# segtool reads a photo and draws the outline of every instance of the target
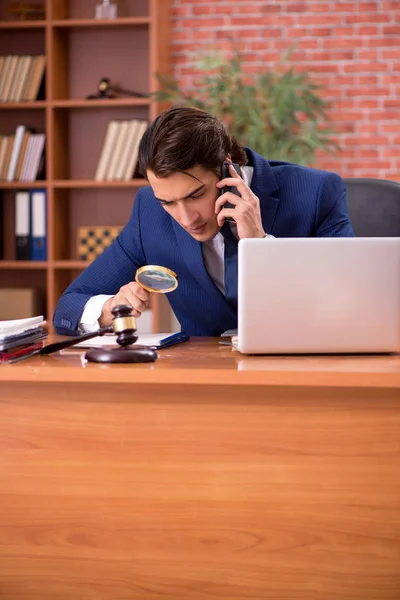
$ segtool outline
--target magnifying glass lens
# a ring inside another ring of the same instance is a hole
[[[169,269],[168,268],[155,265],[147,265],[137,270],[135,278],[136,282],[149,292],[166,293],[173,291],[178,287],[178,279],[176,273]]]

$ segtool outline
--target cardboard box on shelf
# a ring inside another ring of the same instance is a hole
[[[44,310],[45,308],[42,295],[38,290],[31,288],[0,288],[0,320],[9,320],[27,318],[45,314]]]

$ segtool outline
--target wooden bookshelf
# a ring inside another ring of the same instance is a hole
[[[50,104],[48,102],[39,100],[34,102],[9,102],[0,104],[0,111],[29,110],[38,110],[47,108]]]
[[[134,189],[148,185],[146,180],[138,179],[133,179],[128,181],[110,181],[102,182],[91,180],[54,180],[53,185],[54,188],[65,189],[65,188],[72,189],[102,189],[111,188],[109,189],[117,188],[134,188]]]
[[[87,109],[102,108],[100,109],[108,108],[112,109],[118,107],[150,107],[151,103],[151,100],[146,98],[119,98],[117,99],[111,99],[106,101],[102,100],[58,100],[50,102],[49,105],[54,108],[74,108]]]
[[[61,19],[53,20],[52,25],[53,27],[64,28],[116,28],[138,26],[147,26],[151,25],[152,21],[151,17],[133,17],[131,18],[119,18],[112,20],[93,20],[92,18],[88,19]]]
[[[35,128],[37,132],[46,134],[46,179],[32,182],[20,181],[0,181],[3,215],[3,258],[0,262],[0,287],[14,287],[37,286],[44,293],[46,318],[50,323],[58,299],[66,287],[89,263],[79,260],[77,253],[77,230],[80,225],[124,225],[129,219],[136,191],[148,183],[138,178],[127,181],[95,181],[94,177],[108,122],[114,119],[144,119],[151,121],[164,107],[151,99],[150,94],[157,89],[156,73],[167,74],[170,70],[169,40],[171,0],[125,0],[119,3],[118,19],[101,21],[94,19],[95,5],[101,0],[42,0],[45,10],[45,19],[40,21],[14,21],[6,11],[10,0],[0,0],[0,55],[46,55],[45,99],[34,102],[0,102],[0,135],[11,135],[20,124]],[[15,261],[14,238],[14,200],[16,190],[46,188],[47,198],[47,261]],[[98,81],[107,76],[114,85],[144,94],[143,98],[123,97],[107,100],[87,100],[87,96],[96,92]],[[153,331],[169,330],[169,316],[163,297],[154,298],[152,309]]]
[[[4,181],[0,181],[0,189],[7,190],[30,189],[38,189],[38,188],[42,189],[48,187],[47,182],[42,180],[43,181],[34,181],[30,182],[24,181],[14,181],[10,182]]]
[[[38,269],[47,269],[49,265],[49,261],[16,261],[2,260],[0,263],[0,270],[4,271],[5,270],[17,270]],[[1,275],[4,276],[4,274]]]
[[[31,29],[43,29],[50,23],[46,20],[24,21],[6,21],[2,20],[0,23],[0,30],[13,30],[24,29],[22,30]]]

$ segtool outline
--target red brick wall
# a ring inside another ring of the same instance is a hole
[[[254,71],[265,65],[273,66],[280,56],[295,40],[298,44],[292,62],[308,71],[317,81],[325,86],[323,94],[329,102],[331,118],[334,122],[338,141],[342,149],[336,156],[320,154],[316,166],[334,171],[345,177],[376,177],[400,180],[400,0],[345,0],[174,0],[173,19],[173,55],[174,75],[183,86],[190,88],[199,75],[194,66],[196,52],[206,50],[210,45],[224,47],[230,38],[239,41],[239,47],[243,51],[244,65],[249,71]]]

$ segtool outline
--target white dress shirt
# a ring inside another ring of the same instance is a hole
[[[212,280],[223,295],[225,293],[224,276],[224,238],[219,231],[215,237],[208,241],[202,243],[202,247],[203,257],[206,269]],[[84,332],[96,331],[99,327],[98,319],[101,315],[103,305],[113,295],[95,295],[87,301],[80,322],[80,329]],[[246,166],[241,168],[241,175],[246,184],[250,187],[253,173],[253,167]],[[236,227],[234,223],[230,223],[231,230],[237,238]]]

